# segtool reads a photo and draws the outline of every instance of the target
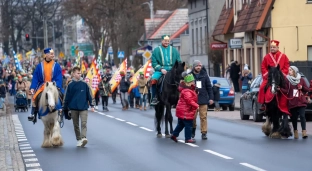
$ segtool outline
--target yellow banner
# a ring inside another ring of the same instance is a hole
[[[128,93],[130,93],[132,89],[136,87],[137,85],[138,87],[138,81],[140,74],[140,72],[143,72],[144,76],[145,77],[146,77],[148,70],[149,65],[150,67],[151,61],[152,60],[148,60],[143,67],[138,70],[133,76],[131,80],[130,80],[132,83],[129,88]]]
[[[109,83],[110,83],[111,87],[111,91],[113,92],[118,86],[120,82],[121,77],[120,75],[120,71],[124,71],[126,75],[127,64],[127,60],[126,57],[122,63],[121,63],[120,67],[116,70]]]
[[[96,61],[96,59],[94,59],[93,58],[92,63],[85,79],[85,80],[88,79],[91,87],[92,89],[92,93],[94,98],[96,92],[98,89],[98,85],[100,81],[100,75],[99,77]]]

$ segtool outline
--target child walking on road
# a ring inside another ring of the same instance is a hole
[[[180,98],[176,107],[176,115],[178,118],[178,123],[172,134],[171,139],[176,142],[180,132],[184,129],[185,133],[185,143],[195,143],[195,140],[191,138],[193,124],[193,120],[196,112],[199,106],[197,103],[198,97],[197,99],[197,95],[195,91],[194,77],[192,73],[183,72],[182,75],[184,77],[184,81],[181,82],[179,88],[180,94]]]

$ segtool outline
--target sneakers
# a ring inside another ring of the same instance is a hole
[[[190,140],[185,140],[185,143],[196,143],[196,140],[194,139],[188,139]]]
[[[29,122],[30,121],[33,121],[34,117],[33,113],[32,115],[31,113],[28,117]]]
[[[207,135],[206,134],[202,134],[202,138],[203,140],[207,140]]]
[[[177,144],[178,140],[177,142],[177,137],[173,135],[171,136],[171,140],[175,141]]]
[[[82,143],[82,140],[78,140],[77,143],[77,147],[81,147]]]
[[[82,138],[81,143],[81,147],[83,147],[87,144],[88,140],[86,138]]]
[[[98,106],[95,106],[95,109],[98,110]]]

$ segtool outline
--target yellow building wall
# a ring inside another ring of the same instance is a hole
[[[275,0],[274,7],[272,11],[272,21],[271,35],[271,39],[275,39],[280,41],[280,51],[286,54],[290,61],[307,60],[307,46],[312,46],[312,19],[310,18],[312,15],[312,4],[307,4],[307,0]]]

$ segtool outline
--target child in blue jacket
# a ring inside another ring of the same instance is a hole
[[[139,86],[136,86],[136,87],[132,89],[132,92],[134,95],[136,107],[138,110],[140,107],[139,103],[140,101],[141,95],[139,91]]]

